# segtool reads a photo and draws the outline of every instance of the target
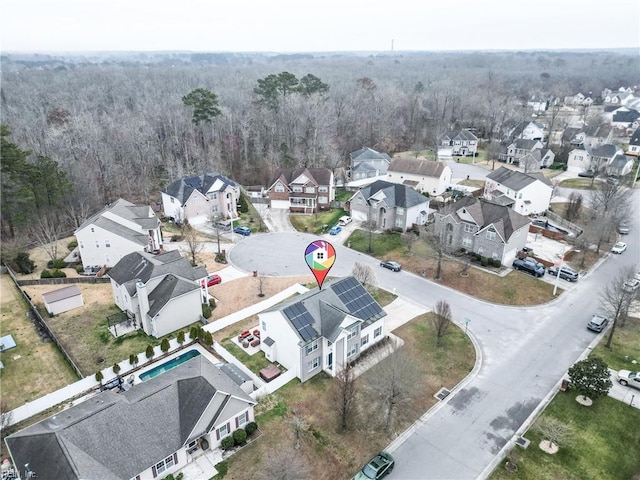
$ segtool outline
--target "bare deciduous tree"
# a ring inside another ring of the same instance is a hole
[[[52,261],[58,258],[58,241],[62,233],[63,226],[50,215],[40,215],[33,229],[33,234],[40,246],[41,245]]]
[[[348,362],[337,374],[332,384],[332,395],[336,408],[336,412],[340,426],[344,430],[348,429],[353,420],[356,412],[356,406],[358,390],[358,385],[351,366]]]
[[[449,240],[447,237],[446,229],[448,228],[447,224],[443,222],[435,222],[437,223],[427,227],[425,231],[425,237],[430,246],[432,247],[437,263],[434,279],[439,281],[441,278],[441,271],[442,259],[449,250]]]
[[[198,231],[194,228],[187,224],[183,231],[184,233],[183,239],[185,243],[185,252],[190,258],[192,266],[197,266],[197,256],[204,250],[205,243],[199,236]]]
[[[261,465],[252,472],[253,477],[257,480],[271,480],[275,479],[282,480],[305,480],[311,478],[311,470],[307,461],[303,455],[297,450],[290,446],[278,446],[270,451],[269,455],[266,455]]]
[[[431,320],[436,336],[436,345],[437,347],[441,346],[442,339],[449,329],[451,325],[452,316],[449,304],[443,300],[439,300],[436,304]]]
[[[609,333],[605,347],[611,348],[613,337],[617,326],[623,327],[625,322],[629,307],[634,297],[634,292],[626,287],[625,283],[633,278],[635,273],[635,267],[631,266],[626,266],[619,270],[616,276],[605,286],[600,295],[601,307],[609,319],[612,324]]]
[[[295,441],[294,448],[299,450],[301,440],[309,427],[308,423],[306,421],[302,415],[298,413],[294,410],[291,418],[289,422],[290,422],[294,435]]]
[[[582,208],[583,198],[582,194],[575,192],[571,192],[569,196],[565,215],[567,220],[572,221],[577,220],[580,216]]]
[[[370,266],[366,265],[356,262],[353,267],[351,274],[369,291],[375,288],[377,284],[377,280],[375,274],[373,270]]]
[[[371,405],[383,414],[382,425],[386,431],[392,430],[396,419],[409,404],[416,389],[416,383],[418,377],[414,362],[409,354],[403,348],[397,348],[396,344],[390,343],[381,348],[388,349],[392,352],[372,368],[366,375],[367,388],[370,392]]]
[[[561,443],[563,443],[569,439],[573,433],[571,425],[565,423],[553,417],[547,416],[542,416],[536,423],[535,428],[543,437],[544,441],[548,442],[550,448],[559,447]]]

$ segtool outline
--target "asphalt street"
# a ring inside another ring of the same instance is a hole
[[[450,303],[455,321],[463,327],[468,318],[468,331],[477,345],[477,364],[473,373],[447,397],[388,447],[396,459],[396,466],[389,478],[406,479],[464,479],[483,478],[494,461],[542,401],[557,385],[566,371],[594,341],[596,334],[585,329],[585,325],[593,313],[599,310],[598,292],[625,264],[638,266],[640,262],[639,227],[637,218],[632,225],[632,234],[627,236],[628,251],[621,255],[610,255],[590,274],[553,302],[542,306],[521,308],[488,304],[408,272],[395,273],[380,267],[378,260],[335,243],[336,261],[330,275],[341,276],[349,274],[355,262],[365,263],[375,269],[379,285],[431,309],[439,299]],[[309,273],[303,255],[307,245],[319,237],[301,233],[270,233],[249,237],[231,249],[228,256],[233,265],[247,272],[257,270],[266,275],[285,276]],[[633,194],[637,210],[640,191]]]

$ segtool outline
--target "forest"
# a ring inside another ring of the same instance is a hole
[[[527,117],[526,100],[560,98],[582,92],[598,96],[603,89],[638,84],[637,51],[610,51],[390,52],[378,54],[323,54],[311,55],[140,53],[84,56],[3,55],[0,97],[2,121],[2,239],[28,238],[48,224],[72,230],[103,206],[121,197],[136,203],[151,203],[168,183],[183,176],[219,171],[243,185],[266,185],[276,167],[325,166],[334,170],[344,166],[350,152],[365,146],[388,153],[433,148],[439,135],[453,128],[475,128],[485,140],[499,139],[505,129]]]

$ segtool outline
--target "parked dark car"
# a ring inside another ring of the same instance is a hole
[[[387,268],[396,272],[398,272],[402,269],[401,265],[398,262],[387,260],[380,262],[380,266]]]
[[[608,319],[600,315],[595,314],[592,318],[587,325],[587,329],[597,332],[601,332],[605,329],[608,324]]]
[[[544,265],[531,258],[527,257],[528,258],[518,259],[514,260],[512,265],[515,270],[519,270],[539,278],[545,275],[545,269]]]
[[[560,271],[560,278],[568,281],[573,282],[578,280],[579,276],[578,272],[567,266],[563,265]],[[558,266],[553,266],[548,269],[548,273],[551,275],[556,276],[558,275]]]
[[[374,457],[354,476],[352,480],[377,480],[382,478],[389,474],[393,469],[395,463],[393,457],[389,454],[385,452],[381,452]]]
[[[244,226],[238,226],[234,228],[234,232],[241,235],[248,236],[251,234],[251,230],[248,227]]]

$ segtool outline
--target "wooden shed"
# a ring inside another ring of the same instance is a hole
[[[84,306],[82,295],[80,290],[76,285],[72,285],[60,289],[49,292],[43,294],[45,308],[50,315],[55,315],[77,308]]]

